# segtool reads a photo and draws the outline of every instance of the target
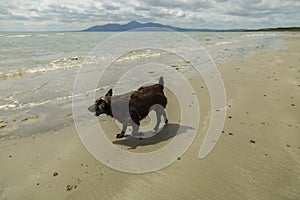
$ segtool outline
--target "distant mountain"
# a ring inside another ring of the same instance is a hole
[[[148,22],[150,23],[140,23],[136,21],[132,21],[126,24],[115,24],[117,23],[111,24],[99,25],[88,28],[81,31],[88,32],[112,32],[117,31],[115,32],[123,31],[127,31],[132,29],[143,28],[151,28],[152,31],[159,30],[162,28],[168,29],[176,31],[182,31],[186,32],[191,31],[214,32],[237,32],[258,31],[280,31],[278,32],[285,31],[300,31],[300,27],[288,27],[280,28],[282,27],[276,28],[255,29],[229,29],[225,30],[211,29],[206,29],[188,28],[184,28],[176,27],[168,25],[163,25],[163,24]]]
[[[170,29],[176,31],[205,31],[205,29],[188,29],[182,28],[166,25],[161,24],[157,23],[151,23],[153,22],[147,23],[140,23],[136,21],[132,21],[126,24],[113,24],[99,25],[91,27],[81,31],[97,31],[101,32],[110,31],[127,31],[132,29],[143,28],[153,28],[150,30],[158,30],[162,28]]]

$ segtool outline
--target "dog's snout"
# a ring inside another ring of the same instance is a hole
[[[95,105],[92,105],[88,107],[88,110],[91,112],[95,112],[96,108],[95,110]]]

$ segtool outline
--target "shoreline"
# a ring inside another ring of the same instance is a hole
[[[201,144],[209,121],[206,116],[200,121],[201,127],[191,147],[180,159],[168,167],[153,173],[141,174],[132,174],[122,173],[109,168],[96,160],[88,153],[79,140],[74,125],[62,128],[54,133],[38,134],[18,139],[0,140],[0,161],[2,165],[0,187],[0,199],[137,199],[274,199],[296,199],[300,197],[300,193],[296,190],[300,188],[300,147],[299,122],[300,110],[297,102],[300,102],[299,58],[300,34],[294,34],[283,40],[287,45],[289,49],[258,51],[237,60],[231,60],[227,63],[218,65],[225,84],[228,105],[224,131],[214,149],[205,159],[199,160],[197,156]],[[194,85],[198,83],[201,96],[207,98],[207,91],[200,88],[201,80],[192,80]],[[209,103],[205,100],[200,106],[208,116],[209,111]],[[135,151],[140,151],[143,147],[138,147]],[[59,173],[54,177],[54,172]]]

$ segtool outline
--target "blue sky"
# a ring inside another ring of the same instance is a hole
[[[300,0],[159,0],[161,1],[151,0],[138,1],[136,0],[65,0],[61,1],[49,0],[0,0],[0,31],[33,31],[68,30],[79,30],[87,28],[94,25],[99,25],[109,23],[126,23],[132,20],[143,22],[156,22],[180,27],[209,28],[227,29],[230,28],[255,28],[287,26],[300,26]]]

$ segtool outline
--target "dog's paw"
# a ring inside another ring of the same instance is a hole
[[[124,133],[120,133],[116,135],[116,138],[120,138],[124,137]]]

